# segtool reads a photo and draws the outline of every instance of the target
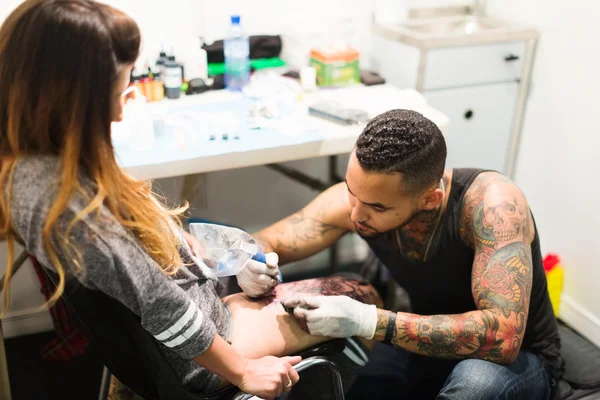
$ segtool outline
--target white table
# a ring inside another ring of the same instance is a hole
[[[315,140],[303,143],[283,144],[267,148],[258,148],[214,155],[197,157],[175,152],[169,157],[158,157],[164,149],[157,145],[145,153],[144,157],[134,157],[126,152],[118,152],[118,158],[123,168],[130,174],[139,179],[154,179],[181,176],[290,161],[349,153],[362,130],[361,126],[345,126],[306,115],[297,115],[294,123],[307,123],[316,128],[321,136],[320,140]],[[307,105],[319,98],[329,98],[342,101],[350,106],[359,107],[367,111],[373,116],[389,109],[398,108],[412,109],[421,113],[433,121],[446,134],[449,122],[445,115],[426,104],[425,98],[419,93],[411,89],[401,90],[389,85],[332,90],[305,97]],[[237,95],[224,91],[217,91],[149,105],[153,107],[171,110],[186,106],[224,104]]]

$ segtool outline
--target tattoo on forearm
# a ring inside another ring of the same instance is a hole
[[[322,239],[327,234],[334,231],[342,232],[343,229],[335,225],[322,222],[316,217],[307,217],[304,212],[300,211],[292,216],[287,220],[285,225],[278,229],[277,234],[277,238],[276,249],[283,249],[294,252],[298,250],[300,246],[304,243]]]
[[[264,236],[264,233],[260,233],[256,232],[258,233],[253,233],[252,236],[258,244],[259,244],[265,248],[266,248],[265,252],[269,252],[274,250],[271,246],[271,245],[267,237]]]
[[[396,329],[392,337],[392,343],[407,350],[439,358],[479,358],[491,361],[502,361],[505,340],[500,330],[500,322],[494,311],[490,310],[476,311],[458,315],[446,315],[420,316],[412,314],[398,313],[396,320]],[[389,315],[383,315],[389,311],[381,311],[377,321],[376,336],[381,340],[385,336]]]
[[[378,335],[385,336],[387,325],[389,318],[390,311],[382,310],[378,309],[377,312],[377,323],[375,333],[375,335]]]
[[[390,317],[393,317],[393,312],[385,310],[377,309],[377,323],[375,333],[375,337],[380,336],[383,340],[387,332],[387,328],[389,323]],[[398,329],[394,329],[392,336],[392,343],[395,343],[398,333]],[[396,318],[396,324],[398,322]]]
[[[488,343],[487,336],[492,336],[492,345],[485,349],[487,358],[494,359],[500,356],[499,351],[500,341],[496,341],[494,337],[498,329],[498,323],[493,317],[489,318],[483,313],[479,319],[472,315],[460,316],[441,315],[414,319],[410,319],[403,324],[399,330],[399,339],[408,342],[417,342],[418,350],[437,357],[451,357],[472,355],[477,352],[484,356],[484,350],[479,348]]]

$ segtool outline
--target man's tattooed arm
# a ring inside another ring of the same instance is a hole
[[[263,246],[266,252],[271,251],[278,253],[281,265],[308,257],[325,249],[331,245],[352,228],[346,190],[344,184],[338,184],[325,191],[303,209],[296,213],[253,235],[256,240]]]
[[[462,229],[469,237],[463,238],[475,247],[475,258],[472,271],[472,293],[477,309],[463,314],[425,316],[403,313],[397,314],[396,327],[392,341],[396,345],[416,353],[443,358],[477,358],[499,363],[510,363],[516,359],[522,342],[527,320],[532,279],[532,266],[530,246],[533,234],[533,225],[528,206],[522,192],[514,185],[496,173],[485,173],[475,180],[464,199],[462,222],[470,224]],[[378,310],[378,323],[375,336],[375,340],[383,340],[389,318],[389,311]]]

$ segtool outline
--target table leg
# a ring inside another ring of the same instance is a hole
[[[207,206],[207,201],[206,190],[202,189],[202,185],[206,185],[206,174],[202,173],[197,174],[193,174],[184,176],[184,181],[181,193],[181,202],[186,201],[192,204],[197,200],[200,204],[197,206],[204,208]]]

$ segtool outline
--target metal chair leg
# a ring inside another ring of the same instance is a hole
[[[2,322],[0,319],[0,400],[11,400],[11,394],[9,378],[7,361],[5,352],[3,331],[2,328]]]
[[[98,399],[101,400],[106,400],[108,397],[112,375],[108,368],[104,367],[100,386],[99,395]]]

